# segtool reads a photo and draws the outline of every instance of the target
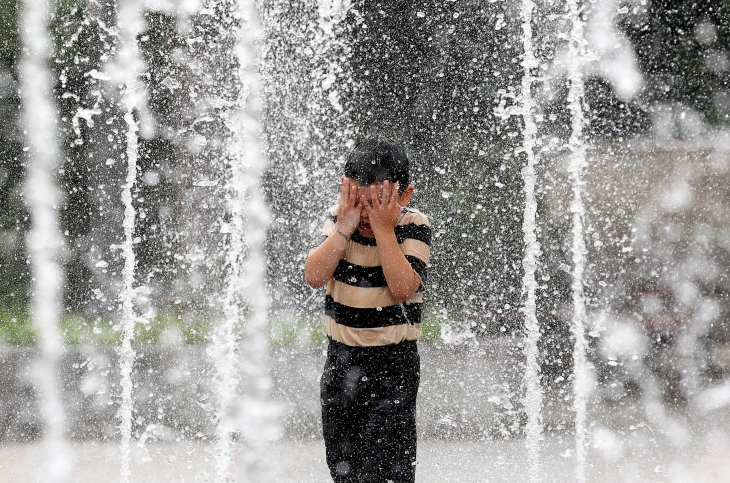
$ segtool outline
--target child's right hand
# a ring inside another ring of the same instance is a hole
[[[340,200],[338,209],[337,226],[339,230],[349,237],[355,232],[360,222],[360,217],[362,208],[358,198],[358,190],[356,184],[352,182],[346,177],[342,177],[342,186]]]

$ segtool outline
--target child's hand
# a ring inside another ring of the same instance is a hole
[[[368,215],[370,226],[376,238],[381,235],[390,233],[394,233],[394,229],[401,216],[400,198],[398,194],[398,182],[394,185],[387,180],[383,182],[382,197],[378,197],[377,191],[375,186],[370,187],[372,203],[368,202],[365,196],[362,196],[360,202],[364,207]]]
[[[357,192],[357,186],[344,176],[342,179],[342,186],[340,200],[338,209],[337,228],[345,235],[349,237],[355,232],[360,221],[361,205],[358,199]]]

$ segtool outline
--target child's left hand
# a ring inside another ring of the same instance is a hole
[[[371,198],[372,202],[369,202],[365,196],[361,196],[361,203],[368,215],[370,226],[376,238],[384,234],[390,233],[394,233],[394,229],[401,215],[400,197],[398,193],[398,183],[393,184],[386,180],[383,183],[382,196],[378,197],[376,186],[370,186]]]

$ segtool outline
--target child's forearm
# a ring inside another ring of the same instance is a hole
[[[323,287],[332,276],[340,260],[343,256],[347,246],[347,240],[339,232],[334,231],[327,239],[310,253],[305,264],[305,277],[306,281],[311,287],[316,289]]]
[[[394,233],[379,237],[377,243],[381,260],[382,268],[389,288],[394,298],[400,302],[406,301],[416,293],[421,284],[420,276],[415,272],[401,250]]]

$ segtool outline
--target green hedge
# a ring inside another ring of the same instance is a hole
[[[163,313],[135,326],[134,345],[188,345],[205,343],[210,340],[213,324],[211,320],[195,319],[171,313]],[[82,345],[119,346],[122,340],[121,329],[118,320],[94,320],[79,314],[68,313],[61,316],[60,327],[65,345]],[[272,345],[313,344],[322,344],[326,339],[323,322],[319,313],[292,319],[273,313],[268,320],[267,334]],[[38,342],[36,333],[27,311],[4,308],[0,310],[0,345],[21,346],[35,346]],[[428,343],[439,341],[441,331],[441,320],[436,316],[427,311],[422,319],[423,331],[422,341]]]

